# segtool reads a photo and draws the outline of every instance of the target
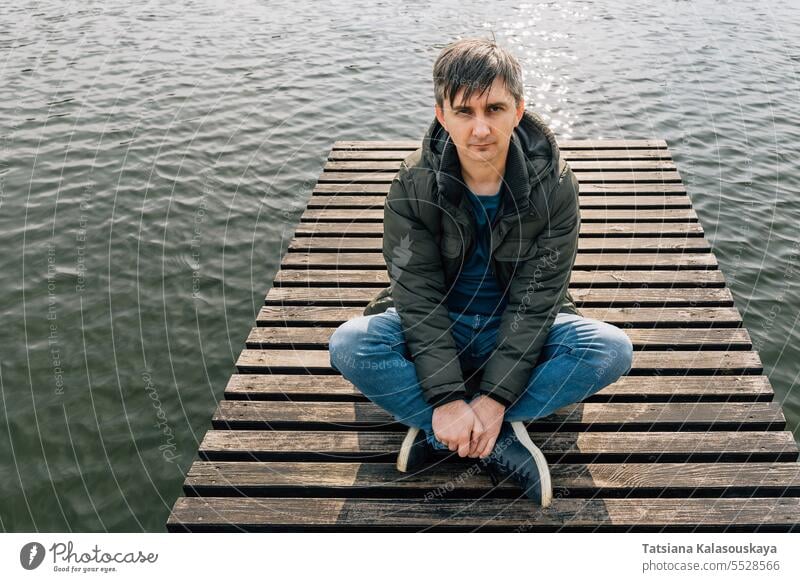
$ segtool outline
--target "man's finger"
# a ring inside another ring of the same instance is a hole
[[[493,437],[488,440],[485,447],[481,451],[479,457],[484,458],[490,455],[494,447],[497,437]]]
[[[489,431],[483,431],[481,434],[473,436],[473,444],[474,446],[472,451],[476,454],[480,452],[484,448],[488,438],[491,436]]]
[[[446,439],[437,437],[437,438],[439,441],[440,442],[448,448],[450,447],[450,441]]]
[[[487,436],[485,435],[477,440],[473,451],[471,451],[471,456],[476,457],[480,456],[481,451],[485,449],[487,442]]]
[[[468,455],[470,447],[471,440],[467,438],[459,445],[458,449],[458,453],[460,457],[464,457]]]
[[[481,437],[473,441],[473,447],[471,448],[470,455],[472,457],[478,457],[481,451],[485,448],[486,436],[481,436]]]
[[[477,452],[482,449],[481,443],[482,437],[478,437],[474,435],[470,442],[469,456],[472,457],[476,456]]]

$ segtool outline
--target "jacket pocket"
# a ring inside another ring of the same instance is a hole
[[[450,235],[444,235],[441,240],[441,252],[443,256],[452,259],[461,257],[464,241],[460,236]]]
[[[508,262],[522,262],[533,258],[539,248],[534,239],[511,238],[506,238],[495,251],[495,259],[499,261]]]

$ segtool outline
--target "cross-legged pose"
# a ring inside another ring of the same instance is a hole
[[[514,56],[488,39],[465,39],[446,46],[432,68],[436,112],[419,149],[405,159],[391,185],[384,207],[383,253],[391,283],[365,308],[364,315],[347,321],[332,334],[329,345],[331,365],[377,405],[409,428],[397,458],[399,471],[416,471],[430,460],[433,449],[456,451],[460,457],[480,458],[495,484],[508,478],[519,485],[528,497],[545,507],[551,503],[552,487],[547,461],[528,433],[524,422],[546,416],[566,405],[581,401],[630,371],[633,344],[625,333],[615,326],[580,315],[567,288],[577,251],[580,221],[578,181],[561,155],[553,133],[538,115],[525,109],[520,66]]]

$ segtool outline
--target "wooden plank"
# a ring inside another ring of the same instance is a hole
[[[189,469],[184,485],[186,495],[221,496],[308,496],[411,497],[429,499],[444,497],[519,497],[519,488],[509,481],[503,481],[494,487],[475,461],[466,466],[458,463],[438,463],[416,473],[400,474],[392,464],[348,462],[221,462],[195,461]],[[800,495],[800,465],[793,463],[623,463],[569,464],[553,464],[550,468],[555,498],[702,497],[752,497],[756,496],[787,497]]]
[[[719,374],[750,374],[761,373],[762,365],[757,353],[753,351],[669,351],[641,351],[634,353],[630,375],[649,373],[653,370],[666,374],[715,372]],[[268,373],[272,371],[284,371],[289,368],[326,373],[336,372],[330,365],[328,351],[294,349],[256,350],[245,349],[241,353],[235,365],[240,373]]]
[[[569,290],[578,307],[638,305],[645,306],[733,306],[733,298],[728,288],[690,288],[668,289],[659,288],[645,289],[617,288],[578,288]],[[342,306],[365,306],[376,296],[376,289],[368,287],[363,288],[353,287],[272,287],[265,299],[265,305],[319,305]]]
[[[741,318],[736,307],[721,307],[651,308],[629,307],[621,308],[608,307],[604,308],[581,308],[581,315],[610,323],[636,327],[741,327]],[[359,307],[322,307],[316,306],[294,307],[280,307],[262,306],[257,317],[257,326],[284,325],[337,326],[352,318],[362,316],[364,310]]]
[[[623,328],[622,330],[631,340],[635,350],[721,350],[726,351],[752,349],[752,343],[746,328],[659,328],[651,329]],[[327,349],[330,338],[336,327],[278,327],[253,327],[246,340],[246,347],[250,349],[288,348],[295,349]]]
[[[600,183],[581,183],[579,195],[649,195],[686,194],[687,190],[681,182],[653,183],[621,183],[602,182]],[[335,182],[327,183],[316,183],[312,191],[312,195],[327,194],[338,194],[342,193],[372,195],[386,195],[390,189],[390,183],[385,182],[381,183],[360,182],[360,183]]]
[[[574,269],[614,269],[637,270],[666,269],[715,269],[719,266],[713,253],[615,253],[611,252],[595,253],[585,253],[577,252]],[[308,266],[336,266],[340,269],[386,268],[386,263],[382,253],[330,252],[298,252],[287,252],[281,263],[282,268],[300,268]]]
[[[749,430],[779,431],[785,429],[785,419],[779,403],[771,402],[727,403],[692,403],[579,403],[566,406],[549,415],[525,423],[530,429],[542,432],[553,431],[625,432],[640,431],[718,431]],[[407,426],[396,421],[392,415],[371,402],[300,402],[289,404],[277,401],[232,401],[222,400],[219,404],[212,418],[212,426],[217,429],[252,429],[341,430],[362,428],[406,430]]]
[[[597,150],[620,149],[626,150],[647,149],[667,149],[667,142],[662,139],[607,139],[583,140],[565,139],[556,141],[561,151],[575,150]],[[412,151],[421,147],[423,141],[418,140],[384,140],[380,141],[368,140],[339,140],[334,142],[332,150],[344,150],[359,151],[376,149],[381,150],[389,150],[404,149]]]
[[[610,160],[606,159],[601,161],[589,160],[574,160],[569,162],[573,172],[586,171],[600,171],[604,172],[625,171],[677,171],[674,161],[658,159],[654,160]],[[384,171],[399,172],[402,161],[393,160],[389,161],[345,160],[341,161],[331,160],[324,165],[324,172],[365,172]]]
[[[478,503],[473,500],[443,499],[424,501],[409,499],[392,500],[380,499],[186,497],[178,499],[167,521],[167,530],[236,531],[327,531],[345,528],[349,530],[504,531],[684,531],[800,531],[797,515],[800,510],[800,498],[662,499],[556,499],[551,507],[543,509],[527,499],[485,499]]]
[[[565,150],[561,152],[566,160],[570,162],[577,160],[648,160],[657,159],[672,160],[670,150],[658,149],[598,149],[596,150]],[[390,150],[339,150],[333,149],[327,159],[334,161],[359,160],[389,161],[396,160],[402,161],[412,153],[414,149]]]
[[[743,328],[717,328],[701,329],[685,328],[645,329],[623,328],[625,332],[631,340],[635,348],[662,349],[678,350],[683,349],[702,349],[725,350],[750,349],[752,344],[748,331]]]
[[[570,288],[671,288],[699,287],[724,288],[725,280],[720,270],[690,270],[658,271],[593,270],[589,271],[572,271],[570,282]],[[356,270],[312,268],[288,269],[279,270],[274,280],[274,286],[281,287],[368,286],[374,286],[376,294],[382,288],[390,284],[387,270]]]
[[[694,210],[690,208],[682,208],[674,209],[668,208],[666,209],[639,209],[635,210],[613,209],[589,209],[581,211],[581,222],[587,222],[678,222],[697,221],[697,216]],[[383,209],[377,210],[361,209],[357,210],[343,209],[308,209],[300,217],[301,222],[317,222],[321,221],[340,222],[383,222]]]
[[[798,459],[797,445],[791,432],[787,431],[619,432],[563,432],[529,433],[532,439],[547,457],[548,463],[563,462],[581,463],[606,462],[794,462]],[[314,431],[208,430],[200,445],[197,455],[204,460],[312,460],[343,461],[354,459],[395,462],[405,432],[361,431]],[[441,457],[458,461],[457,455],[439,451]]]
[[[650,253],[655,252],[710,252],[711,248],[709,244],[703,237],[665,238],[644,237],[640,238],[624,237],[595,237],[591,238],[579,238],[578,245],[579,252],[609,252],[620,251]],[[328,236],[324,234],[315,236],[297,236],[290,243],[288,251],[343,251],[378,252],[382,251],[383,242],[382,238],[369,237],[335,236]]]
[[[621,237],[646,236],[668,237],[703,236],[703,229],[698,223],[692,222],[632,222],[628,223],[582,222],[580,228],[579,237],[600,237],[604,238]],[[322,234],[329,236],[337,235],[341,236],[366,237],[382,237],[383,231],[383,223],[367,222],[333,222],[318,221],[314,222],[298,222],[295,232],[295,236],[318,236]]]
[[[604,196],[581,196],[579,205],[581,209],[598,209],[613,208],[618,209],[677,208],[691,208],[691,201],[686,195],[632,196]],[[330,208],[358,210],[365,209],[383,209],[386,197],[373,195],[353,196],[340,194],[332,196],[313,195],[306,207],[310,209]]]
[[[282,269],[277,272],[273,282],[274,286],[321,286],[338,285],[359,286],[370,285],[375,288],[375,293],[389,284],[388,271],[373,270],[355,271],[341,271],[337,269],[303,269]]]
[[[774,393],[767,377],[762,375],[700,376],[658,376],[624,376],[586,399],[585,402],[715,402],[726,401],[735,402],[772,401]],[[339,375],[323,375],[311,374],[306,371],[301,374],[233,374],[225,389],[225,398],[231,400],[334,401],[367,401],[366,397],[350,382]]]
[[[659,183],[680,182],[681,178],[678,170],[647,170],[609,171],[575,170],[574,172],[579,183],[600,183],[604,184],[616,182],[623,183]],[[377,170],[362,172],[323,172],[318,179],[319,183],[332,182],[355,183],[363,182],[374,183],[391,183],[396,175],[397,171],[384,171]]]

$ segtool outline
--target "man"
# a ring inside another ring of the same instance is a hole
[[[425,464],[434,449],[457,451],[460,457],[480,458],[495,484],[507,479],[521,486],[527,496],[547,508],[553,491],[545,457],[532,441],[523,422],[548,415],[566,405],[586,398],[631,370],[632,345],[627,335],[614,326],[579,315],[567,289],[577,250],[579,226],[578,182],[560,153],[553,133],[536,114],[525,111],[520,66],[513,56],[490,40],[468,39],[447,45],[434,64],[435,117],[419,150],[406,158],[392,183],[384,207],[383,252],[391,283],[365,308],[365,315],[346,322],[335,331],[329,342],[331,365],[372,401],[410,427],[398,455],[397,469],[412,472]]]

